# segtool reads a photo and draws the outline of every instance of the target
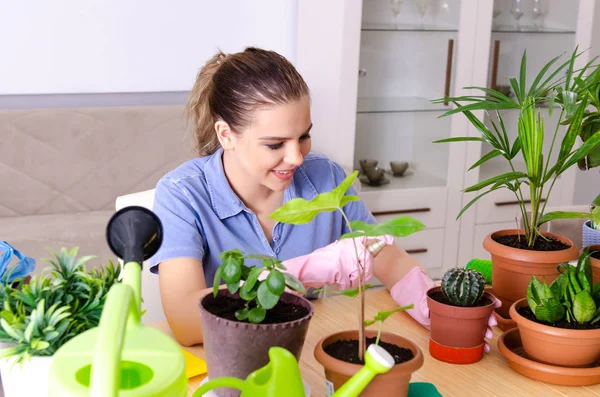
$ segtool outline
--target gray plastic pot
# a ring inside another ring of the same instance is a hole
[[[199,303],[201,313],[205,358],[207,363],[208,377],[214,379],[221,377],[235,377],[243,380],[252,372],[266,365],[269,361],[268,351],[270,347],[279,346],[288,349],[299,362],[310,320],[314,313],[313,305],[306,299],[286,292],[279,298],[284,302],[303,306],[308,309],[308,314],[297,320],[276,324],[253,324],[228,320],[217,316],[207,311],[204,307],[205,303],[223,296],[238,297],[231,294],[225,289],[221,289],[215,299],[211,293],[203,297]],[[240,391],[233,389],[220,389],[212,391],[221,397],[236,397],[240,395]]]

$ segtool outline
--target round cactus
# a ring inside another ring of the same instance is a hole
[[[441,286],[443,294],[451,303],[457,306],[472,306],[476,304],[484,293],[485,282],[482,274],[472,269],[456,268],[452,268],[447,271],[443,277]]]

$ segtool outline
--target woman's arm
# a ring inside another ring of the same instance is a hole
[[[409,254],[403,249],[396,244],[392,244],[385,247],[374,259],[374,267],[373,272],[374,276],[382,282],[388,291],[400,280],[411,270],[415,267],[420,267],[425,271],[419,261]]]
[[[212,291],[212,288],[206,288],[202,264],[199,260],[191,258],[173,258],[160,263],[159,268],[159,280],[161,300],[167,321],[177,341],[184,346],[191,346],[203,342],[199,301],[203,296]]]

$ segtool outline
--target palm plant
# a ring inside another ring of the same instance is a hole
[[[35,356],[51,356],[63,345],[73,337],[98,325],[107,294],[110,288],[118,279],[121,268],[110,263],[100,269],[86,270],[85,263],[94,257],[88,256],[77,258],[77,248],[68,251],[64,248],[58,253],[51,251],[53,259],[47,260],[51,265],[49,274],[34,276],[28,284],[14,286],[11,282],[0,285],[0,342],[8,343],[10,347],[0,351],[0,358],[12,357],[17,363],[21,363]]]
[[[482,137],[453,137],[435,142],[481,141],[491,145],[492,149],[468,169],[473,169],[496,157],[504,157],[511,171],[497,175],[466,188],[464,192],[478,192],[477,196],[462,208],[457,218],[482,197],[498,189],[505,188],[513,192],[518,202],[523,222],[527,246],[532,249],[541,235],[539,229],[543,223],[556,219],[589,218],[591,213],[569,212],[545,212],[546,205],[559,176],[572,166],[588,156],[600,143],[600,128],[593,129],[581,147],[575,147],[576,140],[584,128],[583,121],[588,103],[593,80],[584,77],[592,66],[594,59],[578,71],[574,67],[575,61],[579,55],[576,49],[568,60],[558,65],[559,56],[546,63],[529,86],[526,81],[527,61],[526,52],[522,56],[519,79],[513,77],[508,80],[515,94],[513,99],[495,90],[483,87],[465,87],[479,91],[483,94],[437,99],[436,103],[452,102],[456,107],[439,117],[462,113],[480,133]],[[552,135],[545,134],[545,121],[540,109],[543,102],[549,102],[548,115],[552,116],[554,104],[558,104],[561,108],[557,126]],[[502,112],[515,109],[519,112],[516,140],[510,142]],[[497,121],[490,117],[491,129],[474,115],[475,110],[495,114]],[[524,187],[529,189],[531,207],[529,215],[523,193]],[[518,171],[515,166],[518,154],[524,159],[525,171]],[[551,139],[548,153],[544,153],[544,142]],[[558,139],[561,127],[566,128],[562,139]],[[600,75],[595,65],[591,75]],[[552,160],[552,154],[558,150],[557,158]]]

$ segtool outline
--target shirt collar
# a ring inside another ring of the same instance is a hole
[[[242,211],[251,212],[231,188],[224,172],[222,160],[223,148],[219,148],[215,153],[211,155],[207,162],[205,163],[203,171],[206,178],[208,188],[212,206],[215,213],[221,220],[236,215]],[[303,170],[299,167],[294,176],[294,179],[284,193],[284,202],[297,198],[296,187],[295,185],[298,179],[298,174],[307,179]]]

